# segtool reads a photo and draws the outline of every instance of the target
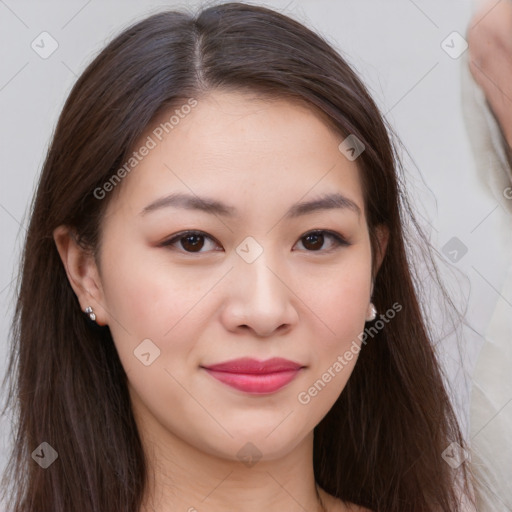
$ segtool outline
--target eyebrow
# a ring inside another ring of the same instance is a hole
[[[232,217],[236,215],[236,208],[214,199],[206,197],[201,197],[184,193],[174,193],[156,200],[143,208],[139,215],[145,215],[148,213],[168,207],[180,208],[188,210],[197,210],[216,215],[227,217]],[[322,210],[341,209],[348,209],[361,216],[361,209],[354,201],[339,193],[325,194],[318,198],[307,202],[299,202],[291,206],[283,217],[286,218],[294,218]]]

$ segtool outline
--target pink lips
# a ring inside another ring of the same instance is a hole
[[[209,374],[221,382],[241,391],[254,394],[263,394],[275,392],[283,387],[296,377],[298,373],[303,366],[295,362],[280,358],[274,358],[264,361],[260,361],[248,358],[242,358],[213,365],[207,367],[203,367]]]

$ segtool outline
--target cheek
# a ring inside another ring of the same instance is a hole
[[[333,282],[323,290],[323,296],[321,299],[321,309],[325,312],[325,316],[329,319],[332,329],[337,335],[341,335],[344,329],[354,324],[358,325],[365,315],[369,300],[370,286],[370,281],[363,274],[358,280],[355,275],[348,279],[341,277]]]
[[[104,286],[105,302],[109,317],[109,325],[120,359],[127,374],[136,381],[144,363],[137,355],[150,353],[150,361],[157,354],[158,356],[145,371],[158,367],[177,366],[172,362],[185,360],[196,342],[201,328],[200,319],[196,316],[201,309],[202,299],[215,282],[217,276],[210,274],[193,278],[190,272],[185,272],[161,261],[152,261],[146,251],[131,251],[128,255],[120,252],[111,254],[113,263],[105,274]],[[143,351],[138,347],[146,347]]]
[[[104,294],[109,314],[113,317],[114,323],[122,324],[126,331],[149,337],[153,336],[161,338],[191,310],[204,294],[204,288],[213,282],[213,276],[199,271],[192,273],[166,262],[160,253],[157,258],[155,249],[149,250],[143,248],[137,251],[132,249],[128,254],[112,253],[110,259],[113,263],[109,267],[105,280]]]
[[[300,297],[307,297],[306,304],[315,315],[322,329],[322,348],[328,351],[339,348],[346,344],[350,344],[353,339],[357,337],[364,327],[365,319],[370,298],[371,284],[371,255],[369,250],[363,247],[358,251],[354,251],[340,264],[328,269],[321,269],[314,274],[310,272],[301,281],[301,288]]]
[[[327,414],[345,387],[357,362],[361,347],[361,334],[364,329],[371,285],[369,265],[362,265],[357,271],[355,266],[349,274],[340,273],[330,281],[329,285],[309,296],[312,305],[311,309],[318,311],[318,324],[322,334],[314,337],[314,348],[310,372],[305,384],[300,389],[296,399],[315,421]]]
[[[345,387],[356,364],[361,348],[361,334],[364,329],[371,288],[371,254],[370,249],[362,246],[360,250],[349,253],[343,263],[327,272],[323,271],[323,275],[312,276],[304,283],[309,289],[308,304],[318,317],[317,325],[319,329],[314,337],[314,348],[311,369],[306,385],[302,387],[297,397],[298,402],[309,410],[315,418],[321,417],[328,412]],[[323,286],[314,285],[315,281]]]
[[[364,328],[366,314],[368,302],[369,287],[361,283],[352,285],[348,283],[340,283],[324,302],[324,311],[323,320],[330,328],[322,331],[326,333],[316,344],[315,357],[312,367],[313,379],[317,384],[317,389],[323,392],[318,405],[325,408],[325,412],[330,408],[344,388],[357,361],[361,345],[360,335]],[[312,390],[313,395],[316,390]]]

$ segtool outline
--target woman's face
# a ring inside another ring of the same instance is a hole
[[[209,454],[235,460],[247,454],[272,459],[289,452],[308,435],[330,409],[347,382],[357,358],[358,336],[363,329],[371,294],[371,252],[357,162],[348,160],[337,148],[343,138],[334,134],[318,116],[305,107],[283,100],[260,99],[240,93],[216,92],[163,115],[141,139],[136,158],[108,207],[103,225],[100,259],[101,290],[94,308],[100,323],[108,323],[127,376],[136,418],[149,434],[163,440],[179,439]],[[264,361],[278,357],[297,364],[298,368],[280,364],[253,369],[229,361],[242,358]],[[207,368],[226,362],[230,364],[216,372]],[[342,357],[350,348],[355,355],[350,361]]]

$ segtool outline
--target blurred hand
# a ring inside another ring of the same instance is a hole
[[[512,148],[512,0],[485,0],[475,14],[470,22],[467,33],[469,49],[470,71],[475,80],[484,92],[488,102],[498,121],[509,146]]]

